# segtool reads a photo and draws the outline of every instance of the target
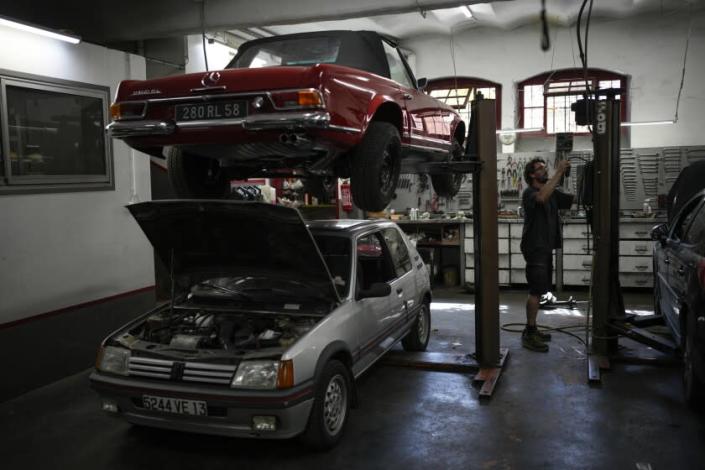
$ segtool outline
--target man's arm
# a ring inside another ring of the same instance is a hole
[[[536,199],[538,203],[543,204],[547,202],[567,169],[570,168],[570,162],[566,159],[559,161],[558,165],[554,174],[538,192],[536,195]]]

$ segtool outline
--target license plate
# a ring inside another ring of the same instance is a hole
[[[207,405],[205,401],[200,401],[145,395],[142,398],[143,407],[148,410],[170,413],[200,416],[207,416]]]
[[[232,102],[202,103],[183,105],[176,105],[175,110],[176,120],[181,122],[186,121],[206,120],[229,119],[246,117],[247,111],[247,101],[234,101]]]

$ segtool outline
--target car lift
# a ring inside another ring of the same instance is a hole
[[[397,353],[392,351],[385,356],[382,363],[441,371],[475,373],[474,382],[482,382],[479,397],[491,397],[509,353],[507,348],[500,348],[499,335],[498,225],[496,208],[497,194],[497,162],[495,101],[479,98],[473,102],[464,161],[454,162],[425,163],[419,171],[430,174],[467,173],[472,174],[473,202],[474,252],[484,254],[475,258],[475,337],[476,351],[475,355],[425,352],[421,353]]]
[[[592,179],[594,251],[592,284],[590,301],[593,309],[591,340],[588,357],[588,382],[593,383],[601,382],[601,370],[610,368],[610,361],[660,365],[665,362],[655,358],[642,358],[618,353],[618,339],[621,335],[666,353],[674,353],[678,347],[671,341],[648,331],[644,327],[664,322],[660,316],[639,317],[626,314],[619,279],[619,211],[620,101],[614,97],[620,90],[601,90],[600,94],[604,99],[579,102],[585,104],[582,113],[594,114],[594,119],[583,115],[594,128],[594,154]]]

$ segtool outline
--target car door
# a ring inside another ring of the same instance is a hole
[[[439,131],[436,126],[442,119],[440,107],[434,99],[417,89],[416,81],[398,49],[387,42],[383,41],[384,47],[390,70],[390,78],[399,84],[404,97],[405,108],[408,116],[404,128],[409,131],[408,135],[402,136],[403,143],[426,149],[449,149],[448,142],[437,138]]]
[[[661,285],[663,289],[661,293],[662,299],[661,306],[671,329],[675,334],[677,340],[681,341],[680,320],[680,310],[684,302],[687,291],[687,282],[689,271],[696,268],[690,265],[693,254],[693,245],[687,240],[686,235],[695,215],[699,212],[702,201],[702,197],[687,204],[675,218],[671,231],[663,249],[663,253],[666,276]]]
[[[368,289],[372,284],[382,282],[391,282],[394,278],[393,270],[379,229],[362,234],[356,238],[355,263],[355,296],[359,311],[359,322],[361,342],[357,352],[358,360],[355,367],[355,374],[365,369],[371,364],[386,350],[384,346],[390,327],[394,320],[391,307],[391,301],[396,292],[392,291],[389,296],[359,299],[357,294],[362,290]]]
[[[396,331],[396,340],[407,324],[411,319],[416,306],[417,292],[416,278],[413,271],[409,252],[402,235],[396,227],[390,227],[383,230],[383,238],[394,268],[395,276],[391,283],[392,290],[390,304],[392,322]]]

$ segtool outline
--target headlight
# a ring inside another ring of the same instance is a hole
[[[231,387],[238,388],[267,389],[273,389],[276,387],[279,368],[279,361],[265,360],[258,360],[254,361],[244,361],[240,363],[231,384]]]
[[[97,369],[103,372],[112,373],[122,375],[128,375],[128,367],[131,354],[129,350],[122,348],[110,346],[107,346],[100,351],[96,364]]]

